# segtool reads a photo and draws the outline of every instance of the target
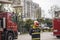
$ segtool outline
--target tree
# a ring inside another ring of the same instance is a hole
[[[36,20],[41,24],[42,23],[44,23],[44,19],[42,18]]]
[[[27,20],[26,20],[25,24],[24,28],[25,27],[28,32],[29,30],[30,29],[32,24],[33,24],[33,20],[29,19]]]
[[[52,26],[52,19],[45,19],[44,22],[45,24],[46,22],[47,26],[51,28]]]

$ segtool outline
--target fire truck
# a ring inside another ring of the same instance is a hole
[[[52,22],[53,26],[53,35],[54,35],[58,38],[60,38],[60,11],[55,11],[55,14],[53,15],[55,15],[53,19],[53,24]]]
[[[0,12],[0,40],[13,40],[13,39],[18,37],[17,25],[15,21],[13,20],[15,20],[13,15],[11,14],[13,13],[5,12]]]
[[[1,6],[0,6],[0,40],[13,40],[13,39],[17,39],[18,38],[18,29],[17,29],[16,17],[15,14],[13,12],[11,12],[11,10],[10,10],[11,8],[9,7],[10,5],[6,4],[6,2],[3,3],[3,2],[2,3],[3,5],[0,4]],[[4,1],[4,0],[3,0]],[[9,3],[9,2],[8,2]],[[10,8],[10,9],[9,8]],[[1,10],[2,9],[2,10]],[[6,10],[5,10],[6,9]],[[9,10],[8,9],[9,9]],[[4,10],[4,11],[3,11]],[[8,12],[7,12],[8,11]],[[10,11],[10,12],[9,11]]]

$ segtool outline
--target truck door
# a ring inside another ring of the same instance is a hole
[[[4,29],[6,25],[4,24],[6,24],[5,17],[4,18],[0,18],[0,31],[4,31],[2,30]]]
[[[60,19],[57,19],[56,23],[57,22],[56,26],[57,34],[59,34],[60,36]]]
[[[3,30],[3,20],[4,19],[0,18],[0,40],[1,40],[2,34],[1,34]]]
[[[0,31],[3,31],[3,18],[0,18]]]

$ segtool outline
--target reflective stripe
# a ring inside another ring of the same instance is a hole
[[[34,34],[40,34],[40,32],[34,32],[36,33],[31,33]]]

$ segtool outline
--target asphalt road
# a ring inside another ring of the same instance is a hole
[[[19,35],[17,40],[31,40],[31,36],[29,34],[25,34],[23,35]]]
[[[54,34],[51,32],[42,32],[41,35],[41,40],[60,40],[60,39],[59,39],[52,35]],[[25,34],[23,35],[19,35],[18,39],[16,40],[31,40],[31,36],[29,34]]]
[[[41,40],[60,40],[60,39],[59,39],[52,35],[54,34],[51,32],[42,32],[41,35]]]

